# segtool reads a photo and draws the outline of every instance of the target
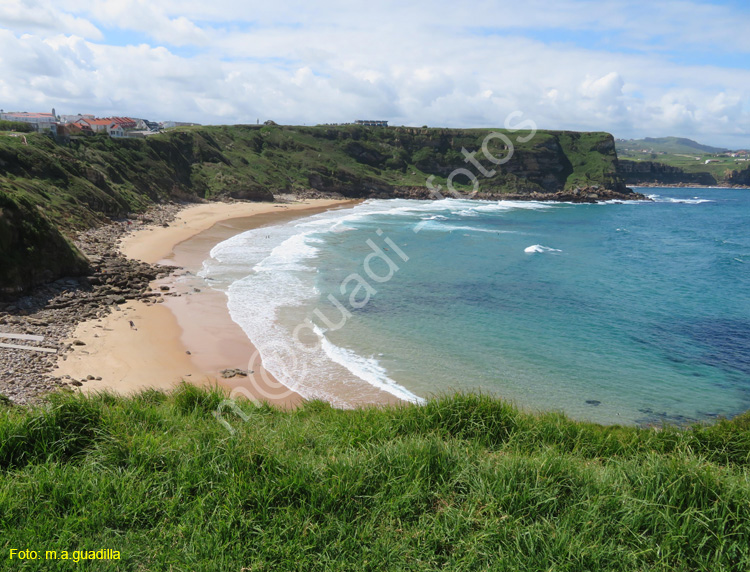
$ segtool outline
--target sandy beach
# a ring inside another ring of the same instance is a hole
[[[170,389],[183,380],[200,385],[218,385],[248,398],[292,407],[301,401],[301,397],[280,384],[263,369],[255,349],[237,324],[230,319],[223,293],[207,288],[194,276],[214,245],[242,231],[328,210],[353,205],[354,201],[312,199],[288,204],[266,203],[207,203],[185,208],[167,227],[152,225],[137,229],[122,240],[119,248],[128,257],[150,263],[162,263],[182,267],[176,274],[151,284],[153,289],[164,294],[159,303],[128,302],[104,318],[80,323],[70,341],[77,340],[71,352],[60,358],[56,375],[89,380],[80,389],[85,392],[100,391],[128,394],[147,388]],[[220,373],[226,369],[247,371],[250,375],[225,378]]]

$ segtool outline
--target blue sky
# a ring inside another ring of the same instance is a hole
[[[59,114],[84,112],[212,123],[243,123],[269,119],[282,123],[306,124],[348,122],[358,118],[384,118],[395,124],[463,127],[500,126],[509,112],[520,111],[543,129],[606,130],[619,137],[678,135],[733,148],[750,147],[750,5],[737,1],[712,2],[688,0],[647,1],[529,0],[522,2],[478,0],[467,5],[441,0],[404,2],[323,0],[276,3],[230,0],[3,0],[0,4],[0,109],[42,111],[54,106]]]

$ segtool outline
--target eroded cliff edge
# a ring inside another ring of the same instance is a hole
[[[0,132],[0,294],[13,294],[58,277],[86,272],[86,262],[67,237],[74,232],[142,210],[154,203],[220,199],[271,200],[280,195],[316,196],[333,195],[355,198],[431,198],[427,182],[445,191],[449,181],[462,194],[477,190],[476,197],[490,199],[591,201],[615,198],[628,199],[641,198],[628,189],[619,171],[613,136],[606,133],[583,133],[563,131],[515,132],[487,129],[371,128],[351,125],[314,127],[237,125],[177,129],[144,139],[111,139],[103,135],[58,142],[46,136],[30,134],[23,138]]]

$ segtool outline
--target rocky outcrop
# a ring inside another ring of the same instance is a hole
[[[729,185],[750,186],[750,166],[740,171],[733,171],[726,181]]]
[[[0,191],[0,296],[16,294],[39,284],[52,281],[64,276],[77,276],[88,272],[88,264],[86,259],[74,245],[62,235],[59,229],[47,219],[40,209],[23,197],[15,197]]]
[[[63,278],[36,288],[31,294],[0,302],[0,328],[4,333],[29,334],[44,337],[44,342],[24,341],[25,346],[39,346],[57,351],[53,353],[17,350],[0,348],[0,393],[17,403],[27,403],[57,387],[78,386],[96,377],[89,375],[87,379],[58,378],[52,375],[57,358],[76,346],[85,351],[84,343],[78,340],[68,341],[76,325],[82,321],[100,318],[131,300],[139,300],[148,304],[158,303],[173,292],[152,291],[150,282],[171,272],[173,267],[155,266],[124,258],[117,249],[117,242],[123,234],[146,223],[169,224],[178,208],[175,204],[153,208],[147,215],[109,224],[80,234],[76,240],[77,249],[90,260],[90,272],[87,276]]]
[[[273,201],[275,195],[297,195],[308,192],[352,198],[430,197],[426,182],[453,180],[466,193],[473,187],[471,172],[480,188],[480,197],[525,200],[596,200],[589,197],[609,193],[632,198],[619,171],[613,137],[606,133],[581,133],[565,131],[538,131],[532,138],[516,132],[486,129],[464,129],[370,128],[361,126],[313,127],[267,125],[216,126],[176,130],[148,138],[114,140],[104,135],[72,140],[64,146],[35,133],[26,146],[11,138],[0,139],[0,190],[6,198],[0,214],[0,292],[12,293],[63,276],[84,273],[86,262],[64,236],[140,211],[154,203],[223,198]],[[601,192],[576,191],[597,186]],[[510,159],[499,164],[494,159],[508,155]],[[467,162],[466,153],[473,153],[474,162]]]
[[[671,186],[731,186],[746,187],[750,186],[750,166],[742,170],[733,170],[727,169],[721,177],[708,172],[688,172],[680,168],[654,161],[641,161],[619,160],[619,172],[623,179],[628,185],[641,186],[658,186],[662,185]]]
[[[507,193],[479,192],[475,195],[467,194],[454,196],[446,194],[448,198],[474,198],[480,200],[548,201],[582,203],[593,203],[612,200],[630,201],[635,200],[650,200],[645,195],[634,192],[630,189],[625,189],[623,192],[597,187],[582,187],[550,193],[541,192],[517,193]],[[423,200],[439,198],[425,187],[400,187],[392,189],[390,192],[372,196],[374,198],[401,198]]]

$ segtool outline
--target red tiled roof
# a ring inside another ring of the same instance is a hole
[[[119,125],[128,126],[135,126],[136,124],[135,120],[132,119],[127,117],[112,117],[111,120],[115,123]]]
[[[92,119],[83,117],[74,123],[79,123],[84,122],[90,125],[108,126],[113,123],[110,119]]]

